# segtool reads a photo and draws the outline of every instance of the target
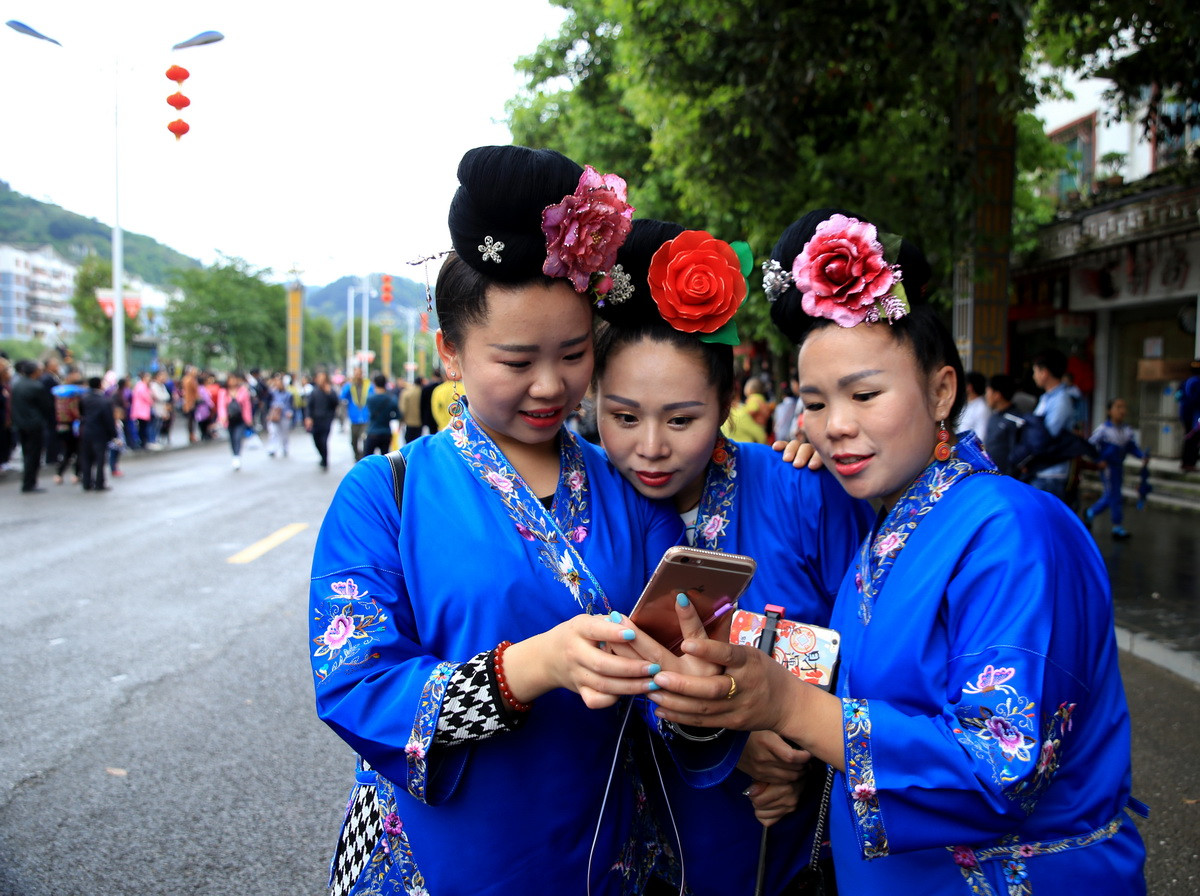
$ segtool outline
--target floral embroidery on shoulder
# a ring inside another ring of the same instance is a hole
[[[320,605],[314,607],[313,620],[318,628],[324,631],[312,640],[317,646],[313,653],[314,658],[329,657],[315,671],[317,678],[323,680],[344,665],[361,665],[379,655],[370,652],[371,645],[385,632],[388,616],[366,592],[360,592],[357,584],[351,577],[343,581],[330,583],[331,593]]]
[[[738,446],[723,436],[719,436],[709,465],[696,522],[697,546],[714,551],[720,550],[720,544],[729,524],[736,492]]]
[[[870,859],[889,855],[889,846],[876,790],[871,745],[871,725],[868,701],[864,699],[844,698],[843,702],[843,724],[846,749],[846,781],[853,803],[852,808],[864,858]]]

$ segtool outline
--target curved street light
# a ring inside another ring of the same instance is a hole
[[[119,104],[119,79],[114,78],[114,214],[111,257],[113,273],[114,308],[112,342],[112,368],[119,377],[127,374],[125,352],[125,321],[123,291],[124,268],[123,249],[123,231],[120,226],[119,205],[119,132],[118,124]],[[172,46],[175,50],[215,43],[225,39],[222,33],[209,30]],[[17,20],[8,20],[6,25],[19,33],[61,46],[60,42]]]

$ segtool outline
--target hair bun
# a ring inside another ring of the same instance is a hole
[[[451,203],[448,220],[454,250],[470,267],[492,280],[511,283],[526,281],[541,275],[546,256],[546,239],[541,226],[542,211],[575,191],[583,170],[576,162],[555,151],[508,145],[479,147],[468,151],[458,165],[459,187]]]
[[[855,212],[839,208],[822,208],[808,212],[784,230],[771,252],[771,259],[779,263],[785,272],[791,272],[794,261],[814,235],[818,226],[838,214],[865,222],[876,223]],[[802,297],[793,282],[786,287],[770,305],[770,317],[777,328],[794,344],[799,344],[815,319],[807,314],[802,307]],[[925,303],[925,292],[933,271],[921,250],[903,237],[896,264],[901,268],[906,295],[912,307]]]
[[[631,290],[627,296],[622,295],[622,284],[617,281],[625,278],[614,277],[614,287],[595,310],[602,319],[618,327],[633,327],[664,321],[650,293],[648,279],[650,264],[655,252],[665,243],[677,237],[685,230],[678,224],[650,219],[635,219],[630,233],[617,253],[617,263],[621,268]]]

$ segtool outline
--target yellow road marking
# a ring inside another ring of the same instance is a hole
[[[283,543],[308,527],[308,523],[292,523],[282,528],[263,539],[251,545],[228,558],[227,562],[233,564],[245,564],[253,561],[267,552]]]

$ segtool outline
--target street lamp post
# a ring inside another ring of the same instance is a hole
[[[117,61],[114,57],[114,217],[112,231],[112,272],[114,311],[112,319],[112,368],[118,376],[127,375],[125,351],[125,311],[123,289],[124,269],[123,246],[123,231],[120,225],[119,100],[119,70]],[[172,46],[173,51],[217,42],[223,39],[223,34],[215,31],[206,31]],[[5,23],[13,30],[25,35],[61,46],[60,42],[15,19]]]

